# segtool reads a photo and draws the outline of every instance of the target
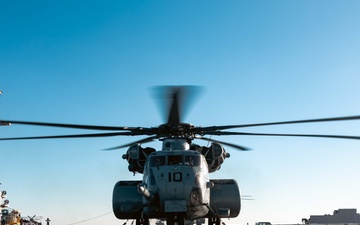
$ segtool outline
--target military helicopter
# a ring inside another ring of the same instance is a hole
[[[249,150],[249,148],[236,144],[215,140],[205,135],[233,135],[284,136],[350,139],[360,139],[360,137],[356,136],[305,134],[284,134],[252,133],[225,131],[229,129],[262,126],[321,122],[353,120],[359,120],[360,116],[355,116],[276,122],[235,125],[209,126],[202,127],[182,122],[184,101],[184,97],[194,86],[171,86],[161,88],[168,101],[167,118],[166,123],[153,127],[103,126],[55,123],[3,120],[2,124],[13,124],[95,130],[108,131],[103,133],[64,135],[4,138],[0,138],[0,141],[11,140],[45,139],[62,138],[81,138],[119,136],[148,136],[148,137],[126,144],[106,149],[113,150],[129,147],[123,157],[129,163],[128,168],[130,172],[143,174],[143,179],[135,181],[120,181],[116,183],[113,192],[113,212],[118,219],[136,219],[136,225],[148,225],[151,218],[166,221],[166,225],[183,225],[196,220],[207,219],[209,225],[221,225],[221,218],[234,218],[239,215],[241,207],[241,196],[237,182],[233,179],[210,179],[208,175],[220,169],[222,164],[230,155],[222,146],[227,146],[243,151]],[[144,147],[140,145],[156,140],[162,141],[162,150],[157,150],[150,147]],[[192,143],[196,138],[211,142],[210,147],[202,146]]]

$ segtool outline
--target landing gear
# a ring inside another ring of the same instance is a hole
[[[169,225],[185,225],[185,216],[184,214],[180,214],[176,213],[177,214],[172,214],[167,216],[166,220],[166,224]]]
[[[139,218],[141,219],[136,219],[136,225],[150,225],[149,220],[148,218]]]
[[[208,218],[208,225],[220,225],[221,223],[221,218],[219,217],[215,217],[213,218]]]

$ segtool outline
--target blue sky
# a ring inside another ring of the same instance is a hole
[[[357,115],[360,111],[360,63],[359,1],[116,1],[0,1],[0,88],[4,93],[0,98],[0,119],[107,125],[156,126],[164,122],[151,93],[151,88],[158,85],[199,85],[205,88],[184,121],[200,126],[252,123]],[[212,174],[212,178],[232,178],[237,180],[244,195],[252,195],[256,201],[243,201],[239,218],[224,222],[228,224],[252,224],[257,221],[269,221],[275,223],[300,223],[301,219],[316,214],[330,214],[337,208],[360,208],[359,155],[360,141],[348,140],[241,136],[237,137],[213,137],[220,140],[232,142],[253,148],[252,152],[240,152],[226,147],[231,156],[217,173]],[[121,157],[125,150],[105,152],[99,150],[137,140],[131,137],[70,140],[14,141],[0,143],[1,164],[0,181],[8,192],[11,207],[22,210],[23,215],[42,215],[51,219],[53,225],[67,225],[111,212],[111,198],[113,186],[118,180],[141,179],[139,175],[134,176],[127,171],[127,163]],[[318,133],[360,135],[359,121],[265,127],[243,129],[239,131],[285,133]],[[10,127],[0,127],[0,137],[75,133],[71,130],[14,125]],[[100,223],[115,224],[119,223],[111,213],[101,218],[83,223],[91,225]],[[159,148],[160,144],[155,142],[147,145]]]

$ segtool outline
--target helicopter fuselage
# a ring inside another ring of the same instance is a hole
[[[149,224],[145,221],[152,218],[166,220],[168,225],[184,223],[179,221],[188,221],[203,218],[207,218],[216,220],[213,224],[218,224],[221,218],[233,218],[238,216],[241,207],[240,200],[240,194],[237,182],[231,179],[209,180],[209,173],[214,172],[219,169],[225,158],[230,156],[219,143],[212,143],[210,147],[202,147],[195,145],[188,145],[184,139],[163,139],[163,148],[160,152],[150,148],[143,148],[138,144],[129,147],[127,153],[122,157],[129,162],[129,171],[143,173],[143,179],[138,181],[119,181],[115,186],[113,194],[113,209],[117,218],[122,219],[137,219],[137,225]]]

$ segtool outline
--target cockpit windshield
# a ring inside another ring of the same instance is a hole
[[[165,165],[165,156],[152,156],[150,159],[150,166],[160,166]]]
[[[186,165],[195,166],[200,166],[201,161],[199,156],[185,156],[185,163]]]
[[[174,165],[183,164],[183,159],[182,155],[169,155],[168,158],[168,164],[170,165]]]
[[[149,164],[149,166],[154,166],[173,165],[183,165],[196,166],[200,166],[201,164],[201,157],[196,155],[185,155],[185,158],[184,155],[169,155],[167,156],[154,156],[150,157]]]

